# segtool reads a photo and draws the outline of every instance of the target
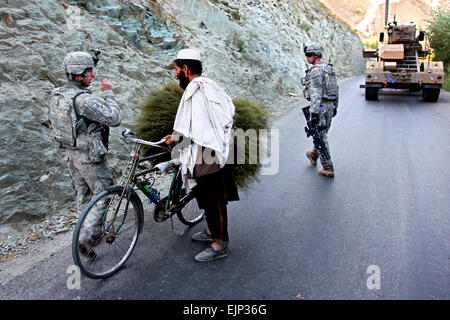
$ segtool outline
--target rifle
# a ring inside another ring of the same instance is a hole
[[[308,137],[312,136],[313,138],[313,143],[316,148],[320,150],[326,160],[330,160],[330,156],[328,151],[322,139],[319,134],[319,131],[326,129],[326,127],[317,127],[313,121],[312,122],[310,111],[309,112],[310,106],[305,106],[307,107],[302,108],[302,110],[307,122],[307,127],[304,128],[306,133],[307,138]]]

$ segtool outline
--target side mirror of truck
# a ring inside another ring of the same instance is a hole
[[[419,32],[418,41],[423,41],[425,37],[425,31],[421,31]]]
[[[379,42],[382,43],[384,42],[384,32],[382,32],[380,33]]]

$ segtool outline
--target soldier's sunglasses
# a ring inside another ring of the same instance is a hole
[[[305,53],[305,56],[307,57],[311,57],[315,54],[311,53]]]

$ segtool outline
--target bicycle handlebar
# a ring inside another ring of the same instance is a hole
[[[130,135],[134,135],[134,133],[128,129],[124,129],[122,133],[122,135],[125,141],[128,142],[136,143],[150,146],[155,147],[157,147],[169,150],[170,152],[170,149],[162,145],[168,140],[167,139],[163,139],[157,142],[151,142],[144,140],[130,137]]]

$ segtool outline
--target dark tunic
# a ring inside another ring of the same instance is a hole
[[[194,189],[199,207],[205,210],[205,213],[208,226],[212,234],[213,239],[228,243],[227,220],[227,202],[239,200],[236,179],[231,167],[229,165],[225,165],[220,171],[212,174],[197,178],[197,184]]]

